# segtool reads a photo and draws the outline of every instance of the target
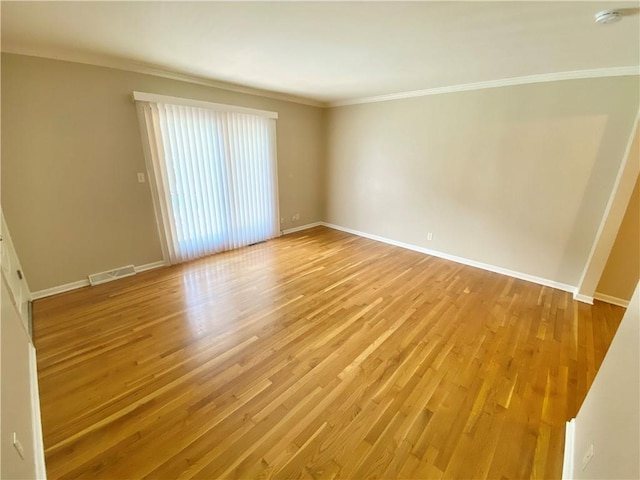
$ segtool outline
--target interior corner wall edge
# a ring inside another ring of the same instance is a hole
[[[15,479],[43,478],[38,475],[42,461],[44,450],[38,436],[40,423],[37,391],[33,390],[35,363],[34,348],[28,333],[14,304],[13,299],[5,279],[5,275],[1,273],[0,284],[0,363],[1,368],[0,409],[0,421],[2,425],[0,440],[0,456],[2,460],[0,467],[0,478]],[[14,432],[22,447],[22,455],[14,448],[13,441]]]
[[[633,289],[640,277],[640,176],[638,176],[611,250],[596,289],[597,295],[601,298],[607,297],[617,299],[618,304],[624,301],[629,301],[633,293]],[[640,154],[636,151],[637,159],[640,162]]]
[[[572,479],[585,479],[640,478],[640,464],[638,458],[640,447],[640,387],[638,380],[640,373],[640,284],[638,284],[623,318],[585,399],[574,421],[573,444],[573,459],[567,459],[569,465],[573,465]],[[587,465],[583,467],[583,457],[593,444],[593,455]]]
[[[148,183],[138,184],[136,173],[146,171],[135,106],[130,96],[134,90],[262,109],[278,112],[277,131],[279,198],[283,229],[322,220],[323,190],[317,179],[323,176],[323,131],[324,113],[322,108],[122,70],[49,59],[4,53],[2,57],[2,206],[32,291],[39,291],[83,280],[89,274],[131,264],[142,265],[160,261],[162,256]],[[295,213],[301,215],[298,222],[290,221]]]
[[[640,108],[636,116],[635,126],[629,138],[625,155],[621,164],[605,210],[602,215],[598,231],[594,239],[590,254],[583,270],[576,294],[586,296],[594,296],[599,282],[602,277],[608,258],[611,253],[618,233],[631,198],[638,174],[640,174]]]
[[[577,286],[618,172],[639,104],[639,76],[557,81],[330,108],[327,123],[327,153],[326,222],[565,284]]]

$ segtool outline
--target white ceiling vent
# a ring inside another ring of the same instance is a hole
[[[132,264],[127,266],[121,267],[109,271],[92,274],[88,276],[89,281],[92,286],[104,283],[121,278],[131,276],[136,274],[135,268]]]

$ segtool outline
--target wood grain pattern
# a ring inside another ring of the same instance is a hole
[[[593,306],[575,303],[567,293],[320,227],[254,246],[37,301],[34,316],[47,468],[50,478],[506,478],[560,478],[566,421],[576,415],[621,319],[624,309],[598,302]]]

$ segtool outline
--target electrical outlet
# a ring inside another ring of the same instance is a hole
[[[280,220],[280,224],[284,224],[284,217],[281,217]]]
[[[299,221],[300,217],[300,214],[299,213],[295,213],[292,217],[292,222]]]
[[[593,444],[591,444],[588,449],[583,458],[582,463],[582,470],[584,470],[589,462],[592,458],[594,454],[594,449]]]
[[[430,231],[427,235],[427,240],[429,241],[433,240],[433,233],[431,232]]]
[[[138,171],[137,176],[138,183],[145,183],[145,174],[141,172],[139,172]]]

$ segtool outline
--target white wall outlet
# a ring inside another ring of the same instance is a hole
[[[24,459],[25,457],[24,454],[24,450],[23,446],[17,437],[17,433],[13,431],[13,437],[12,441],[13,445],[21,459],[25,460]]]
[[[589,462],[592,458],[594,454],[594,448],[592,443],[589,447],[582,460],[582,470],[584,470]]]
[[[297,213],[292,216],[292,222],[299,221],[300,217],[300,215],[301,214]]]
[[[145,174],[141,172],[139,172],[138,171],[137,176],[138,183],[145,183]]]
[[[427,235],[427,240],[429,241],[433,240],[433,233],[431,232],[430,231]]]
[[[284,224],[284,217],[280,217],[280,224]]]

